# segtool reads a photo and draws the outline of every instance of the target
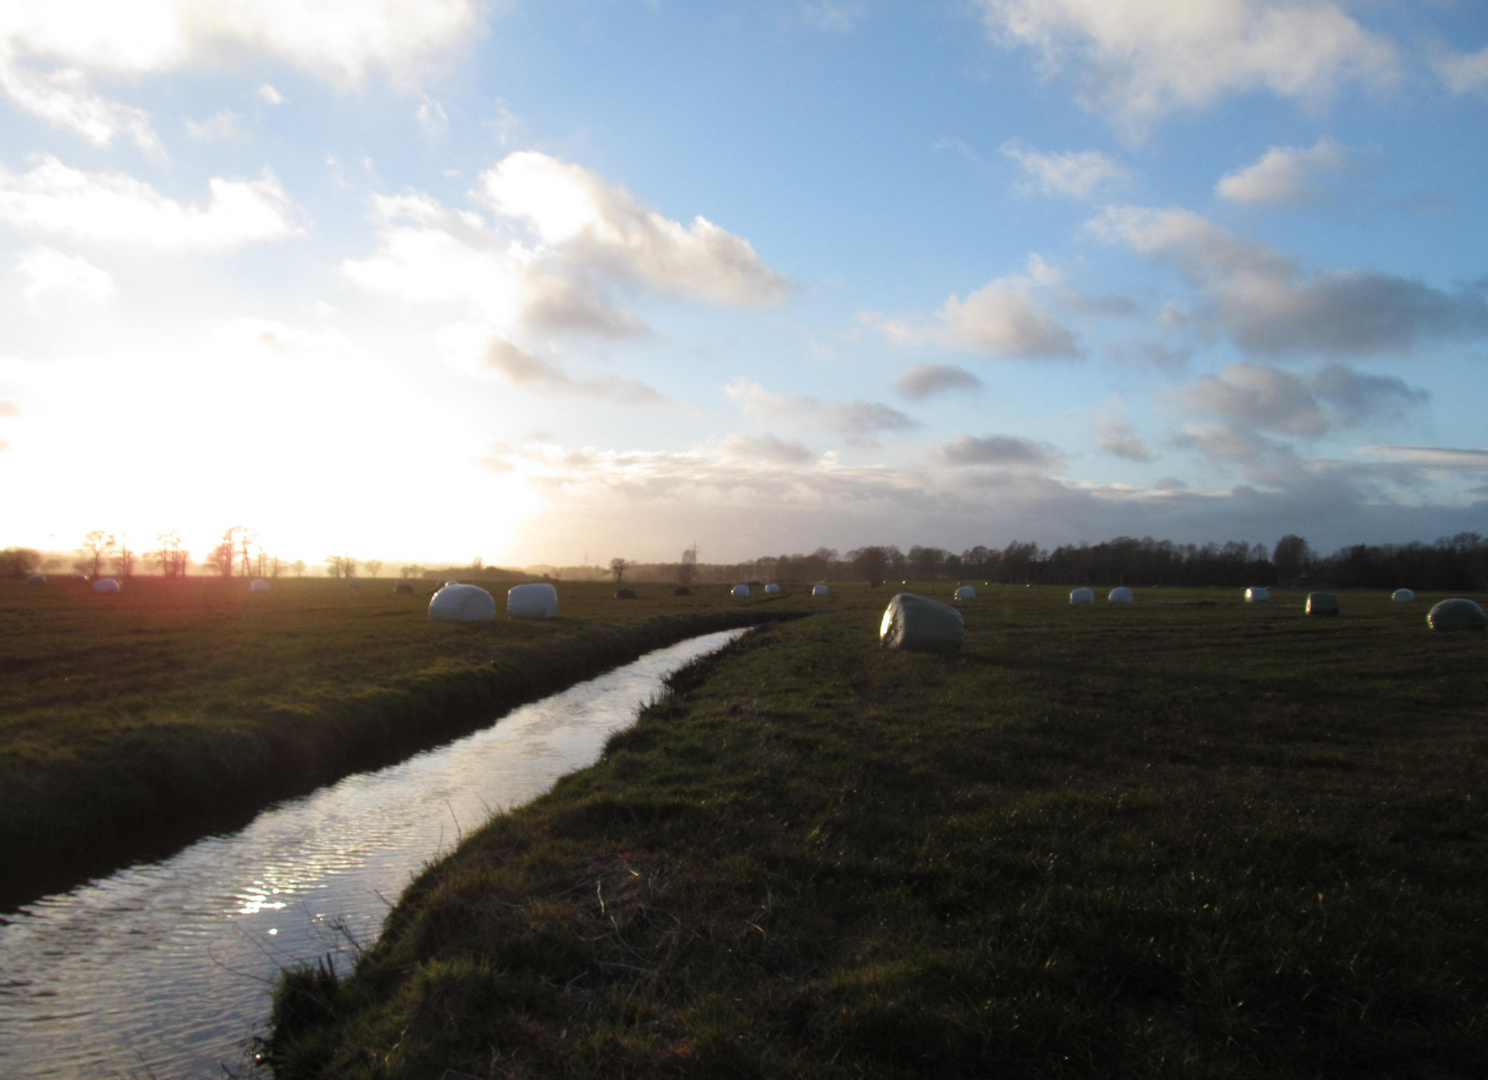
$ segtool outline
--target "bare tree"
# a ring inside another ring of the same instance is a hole
[[[296,560],[291,567],[296,577],[303,577],[306,571],[307,567],[306,563],[302,560]]]
[[[183,549],[181,539],[177,530],[172,529],[156,536],[158,547],[153,551],[146,554],[146,559],[156,564],[163,577],[184,577],[190,554]]]
[[[233,531],[231,528],[210,551],[204,561],[211,568],[220,576],[226,578],[231,577],[236,557],[236,546],[234,542]]]
[[[678,572],[678,582],[685,587],[690,586],[695,580],[698,555],[698,547],[695,541],[692,546],[685,550],[682,554]]]
[[[74,563],[75,569],[96,579],[99,575],[102,565],[112,546],[112,538],[103,530],[95,530],[86,534],[84,542],[80,547],[80,558]]]
[[[338,579],[343,577],[345,568],[345,557],[337,555],[328,557],[324,560],[327,566],[329,575],[334,578]]]
[[[376,578],[383,565],[382,560],[366,560],[363,564],[372,578]]]
[[[113,560],[115,572],[122,577],[131,577],[138,554],[129,545],[127,536],[120,534],[111,534],[108,539],[109,546],[113,552]]]
[[[14,547],[0,551],[0,576],[20,578],[25,577],[35,572],[42,562],[42,555],[34,549]]]
[[[400,573],[403,578],[419,578],[424,574],[424,569],[421,565],[413,564],[401,566]]]
[[[619,557],[615,557],[610,560],[609,569],[617,585],[622,583],[624,574],[631,565],[626,559]]]

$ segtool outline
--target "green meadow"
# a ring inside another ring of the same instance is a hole
[[[250,595],[244,580],[133,578],[118,595],[95,595],[88,586],[55,580],[41,587],[0,580],[0,900],[11,905],[140,857],[164,853],[211,830],[242,824],[264,804],[360,769],[386,763],[489,722],[507,708],[693,634],[785,612],[793,600],[728,601],[723,586],[700,587],[692,598],[674,597],[671,587],[640,586],[638,601],[616,601],[613,585],[559,584],[561,618],[540,622],[507,620],[503,609],[494,623],[457,625],[427,621],[429,582],[420,582],[412,595],[395,594],[391,581],[276,580],[267,594]],[[506,582],[487,585],[502,604]]]
[[[958,655],[890,653],[876,648],[877,620],[891,590],[835,586],[827,601],[783,600],[815,616],[766,626],[674,678],[672,692],[611,741],[604,759],[528,806],[494,819],[416,879],[347,978],[306,966],[282,979],[262,1060],[279,1077],[984,1077],[988,1076],[1481,1077],[1488,1044],[1488,634],[1430,634],[1423,618],[1434,597],[1393,605],[1385,594],[1344,593],[1341,618],[1306,618],[1301,594],[1278,590],[1269,605],[1245,606],[1234,590],[1140,590],[1132,607],[1070,608],[1064,589],[989,588],[965,608],[969,634]]]

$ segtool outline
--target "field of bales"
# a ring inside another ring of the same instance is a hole
[[[673,692],[612,741],[603,760],[529,806],[496,818],[416,880],[347,979],[303,968],[280,983],[265,1059],[279,1077],[484,1077],[1481,1076],[1488,1043],[1488,633],[1431,634],[1424,623],[1433,596],[1393,605],[1386,594],[1343,593],[1340,618],[1306,618],[1301,594],[1277,589],[1270,604],[1245,606],[1236,590],[1137,590],[1134,605],[1071,608],[1064,589],[988,588],[966,606],[966,646],[953,656],[886,652],[875,647],[879,615],[892,590],[835,586],[825,604],[789,591],[781,602],[820,613],[763,627],[675,678]]]
[[[431,583],[420,583],[412,595],[396,594],[390,581],[275,580],[269,592],[251,595],[244,580],[133,578],[118,595],[96,595],[85,583],[0,581],[0,895],[0,905],[15,903],[141,856],[162,853],[209,831],[242,823],[264,804],[360,769],[385,763],[485,724],[511,706],[694,634],[806,606],[787,597],[729,601],[724,586],[700,586],[692,597],[674,597],[671,587],[638,585],[639,600],[616,601],[613,585],[559,584],[560,618],[546,621],[510,621],[502,610],[493,624],[435,624],[426,619]],[[489,586],[501,602],[505,586]]]

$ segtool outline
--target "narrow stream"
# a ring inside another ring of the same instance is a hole
[[[420,868],[494,813],[527,802],[548,789],[558,777],[596,761],[609,734],[634,722],[637,706],[659,695],[665,675],[743,634],[742,629],[709,634],[651,653],[622,668],[515,711],[478,733],[382,770],[350,776],[334,785],[266,810],[241,832],[204,839],[165,861],[140,864],[0,917],[0,1077],[156,1078],[211,1077],[245,1073],[246,1047],[267,1019],[270,983],[281,966],[331,953],[343,971],[351,959],[348,938],[367,946],[375,939],[389,907]]]

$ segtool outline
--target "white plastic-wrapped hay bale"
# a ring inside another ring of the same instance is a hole
[[[120,593],[121,589],[120,583],[115,578],[99,578],[93,582],[92,588],[95,593],[104,594]]]
[[[429,607],[429,620],[434,621],[454,621],[459,622],[494,621],[496,612],[495,601],[491,594],[478,586],[448,583],[432,596]]]
[[[1476,602],[1463,598],[1454,598],[1441,601],[1431,608],[1427,617],[1428,626],[1434,631],[1483,630],[1488,629],[1488,617]]]
[[[924,652],[941,652],[957,650],[962,646],[965,632],[963,615],[953,607],[914,594],[900,593],[892,598],[885,610],[880,629],[881,644],[884,648]]]
[[[1094,603],[1094,593],[1092,589],[1083,587],[1072,590],[1069,596],[1069,601],[1071,605],[1089,605]]]
[[[1306,614],[1317,616],[1337,616],[1340,612],[1340,604],[1336,595],[1328,593],[1310,593],[1307,598],[1305,610]]]
[[[1132,603],[1134,598],[1132,590],[1129,587],[1122,586],[1111,589],[1108,595],[1108,603],[1113,604],[1128,604]]]
[[[768,594],[778,594],[782,591],[780,585],[775,583],[770,583],[765,586],[765,592]]]
[[[39,574],[30,574],[27,579],[27,584],[33,586],[45,585],[47,582],[46,576]]]
[[[737,584],[731,590],[731,596],[738,598],[747,598],[750,594],[750,587],[746,584]]]
[[[395,594],[410,594],[414,591],[411,584],[403,580],[399,580],[394,583],[394,590]]]
[[[825,596],[829,594],[828,586],[824,584],[817,584],[813,586],[812,593],[813,596]]]
[[[977,595],[975,588],[969,585],[962,585],[955,590],[954,599],[958,601],[963,601],[975,599]]]
[[[1265,602],[1269,601],[1269,592],[1268,588],[1262,587],[1252,587],[1245,590],[1244,598],[1247,603],[1252,603]]]
[[[249,589],[250,593],[265,593],[269,591],[269,583],[266,579],[256,578],[251,580]]]
[[[513,619],[546,619],[558,617],[558,598],[555,587],[549,583],[528,583],[514,586],[508,590],[507,599],[508,616]]]
[[[1394,591],[1391,598],[1395,602],[1411,602],[1415,600],[1415,594],[1413,590],[1406,588],[1402,588]]]

